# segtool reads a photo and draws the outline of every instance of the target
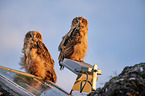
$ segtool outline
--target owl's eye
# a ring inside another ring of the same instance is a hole
[[[74,24],[78,23],[78,21],[79,20],[75,19],[73,21]]]
[[[87,25],[87,20],[85,19],[83,19],[82,22],[84,25]]]
[[[37,34],[36,37],[37,38],[41,39],[41,35],[39,34]]]
[[[29,32],[26,36],[27,38],[31,38],[32,36]]]

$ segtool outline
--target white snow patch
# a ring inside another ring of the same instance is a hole
[[[143,67],[140,67],[140,71],[143,72]]]
[[[135,80],[135,78],[129,78],[129,80]]]

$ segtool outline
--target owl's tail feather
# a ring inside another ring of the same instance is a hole
[[[59,63],[60,67],[60,70],[63,70],[64,68],[64,66],[60,64]]]
[[[64,58],[64,56],[60,53],[58,58],[59,62],[60,70],[63,70],[64,68],[64,66],[60,64],[61,60],[62,62]]]
[[[56,74],[54,70],[50,70],[52,71],[47,71],[47,74],[46,79],[51,81],[55,83],[56,83],[57,78]]]

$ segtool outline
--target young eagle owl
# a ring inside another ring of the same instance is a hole
[[[66,58],[78,61],[83,61],[84,56],[85,57],[88,45],[87,39],[88,27],[88,21],[83,17],[77,17],[73,19],[72,22],[71,28],[69,32],[64,36],[58,48],[58,49],[60,52],[59,56],[58,60],[59,58],[59,64],[61,60],[62,62],[64,58]],[[63,67],[60,63],[59,66],[60,64],[60,69],[63,69]]]
[[[41,77],[44,79],[50,80],[51,81],[55,83],[56,83],[57,76],[56,75],[54,68],[54,61],[51,56],[48,50],[44,44],[42,40],[42,36],[40,32],[36,31],[29,31],[25,36],[23,48],[23,51],[21,51],[25,54],[24,55],[21,60],[21,64],[25,69],[28,73]]]

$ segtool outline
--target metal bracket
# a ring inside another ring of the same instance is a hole
[[[98,79],[97,75],[101,75],[102,73],[102,71],[100,70],[98,70],[98,66],[96,65],[93,66],[89,64],[84,62],[80,62],[64,58],[66,59],[62,60],[64,61],[59,63],[62,65],[77,75],[78,75],[72,89],[70,93],[71,94],[73,90],[80,91],[81,94],[81,92],[85,92],[89,93],[94,90],[96,90],[96,83]]]

